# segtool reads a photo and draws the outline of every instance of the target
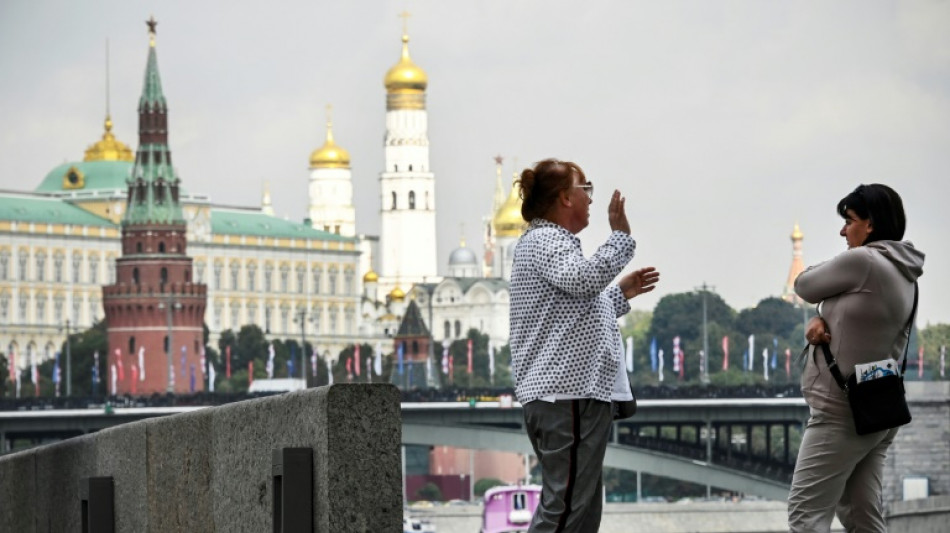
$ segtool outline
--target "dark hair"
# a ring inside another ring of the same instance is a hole
[[[891,188],[882,184],[861,184],[856,189],[841,200],[837,206],[837,211],[840,216],[847,218],[846,211],[850,209],[862,220],[870,220],[872,230],[864,243],[882,240],[902,240],[906,226],[906,220],[901,197]]]
[[[572,162],[560,161],[556,159],[546,159],[535,164],[533,169],[526,169],[521,173],[520,184],[520,195],[522,200],[521,213],[524,220],[528,222],[536,218],[543,217],[555,203],[560,192],[569,188],[573,185],[573,176],[576,172],[582,181],[586,181],[586,177],[580,167]]]

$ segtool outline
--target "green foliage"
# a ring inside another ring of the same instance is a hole
[[[9,373],[9,363],[5,353],[0,353],[0,397],[5,396],[7,392],[10,388],[15,387],[8,379]]]
[[[449,380],[449,376],[442,375],[441,364],[444,347],[443,343],[437,343],[434,347],[434,367],[437,371],[443,386],[472,387],[476,388],[513,386],[510,368],[510,346],[495,347],[494,360],[494,376],[490,371],[490,360],[488,348],[490,337],[476,329],[472,327],[464,338],[450,343],[449,352],[454,361],[453,368],[454,384]],[[468,341],[472,341],[472,375],[468,374],[467,366],[468,356]]]
[[[433,482],[428,482],[416,491],[416,500],[441,501],[442,499],[442,493],[440,488]]]
[[[940,378],[940,360],[941,348],[950,345],[950,324],[936,324],[934,325],[928,325],[923,329],[919,331],[919,344],[923,347],[925,356],[925,373],[927,373],[928,365],[931,373],[932,379],[941,380],[945,380],[950,379],[950,375],[946,371],[944,376]],[[916,355],[909,352],[910,359],[908,365],[915,360]]]
[[[476,481],[474,485],[474,496],[479,497],[483,497],[486,491],[494,487],[506,485],[506,483],[496,478],[483,478]]]

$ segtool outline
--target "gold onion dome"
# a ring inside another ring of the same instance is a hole
[[[400,61],[387,72],[384,79],[385,87],[388,93],[392,94],[397,93],[423,93],[427,86],[427,75],[422,69],[412,62],[410,58],[408,46],[409,38],[405,33],[402,37],[402,52]]]
[[[313,151],[310,156],[310,168],[350,168],[350,155],[346,150],[334,142],[332,130],[332,122],[328,120],[327,125],[327,133],[326,140],[323,146]]]
[[[803,234],[801,231],[798,223],[797,222],[794,226],[793,231],[791,235],[791,239],[794,240],[802,240],[803,238]]]
[[[378,276],[376,272],[371,269],[363,276],[363,283],[376,283],[378,280]]]
[[[392,290],[389,294],[391,301],[403,301],[405,298],[405,292],[397,286],[392,289]]]
[[[107,115],[105,122],[105,132],[100,140],[88,148],[85,152],[84,161],[88,162],[93,161],[117,161],[134,162],[134,155],[131,149],[122,142],[117,140],[111,131],[113,126],[110,115]]]
[[[511,192],[506,200],[497,211],[493,219],[493,225],[495,229],[496,236],[501,237],[515,237],[520,236],[523,231],[526,224],[522,216],[521,211],[522,202],[519,195],[520,181],[516,179],[512,185]]]

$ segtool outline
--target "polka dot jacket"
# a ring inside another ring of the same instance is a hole
[[[565,228],[544,219],[534,219],[515,247],[510,286],[510,328],[511,364],[517,398],[522,404],[552,395],[577,396],[609,401],[621,358],[621,343],[617,319],[631,309],[619,286],[609,284],[633,257],[636,245],[634,239],[624,232],[614,231],[589,259],[584,257],[579,239]]]

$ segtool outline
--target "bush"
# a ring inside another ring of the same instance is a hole
[[[441,501],[443,497],[440,489],[434,482],[428,482],[416,491],[416,500]]]
[[[485,478],[477,480],[474,486],[474,492],[476,497],[482,497],[487,490],[493,487],[498,486],[506,485],[506,483],[498,479],[492,478]]]

